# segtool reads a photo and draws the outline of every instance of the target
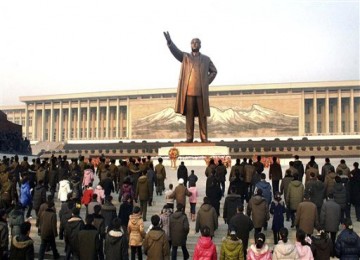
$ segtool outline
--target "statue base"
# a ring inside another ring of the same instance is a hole
[[[226,146],[218,146],[214,143],[175,143],[174,146],[171,146],[159,148],[158,155],[159,157],[163,157],[164,161],[164,165],[167,166],[173,165],[169,157],[169,150],[172,148],[177,148],[179,152],[179,156],[176,160],[178,165],[180,161],[184,161],[185,165],[194,166],[205,166],[207,161],[210,157],[217,158],[224,160],[224,158],[229,156],[229,148]]]

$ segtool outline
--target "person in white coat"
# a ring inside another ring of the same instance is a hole
[[[67,201],[67,197],[68,193],[72,192],[71,188],[70,187],[70,182],[66,179],[64,179],[60,181],[59,184],[58,198],[61,202],[65,202]]]

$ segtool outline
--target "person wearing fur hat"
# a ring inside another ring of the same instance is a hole
[[[343,259],[359,259],[360,257],[360,239],[359,235],[355,232],[354,232],[352,223],[351,219],[345,219],[344,224],[344,228],[337,238],[335,246],[335,254],[338,258]]]

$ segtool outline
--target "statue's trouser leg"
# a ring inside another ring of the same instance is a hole
[[[192,141],[194,136],[194,121],[195,109],[196,97],[192,96],[187,96],[186,99],[186,139]]]
[[[197,97],[196,98],[197,102],[196,102],[198,114],[199,114],[198,118],[199,122],[199,127],[200,137],[201,141],[207,141],[208,136],[207,135],[207,118],[204,112],[203,105],[203,100],[201,96]]]

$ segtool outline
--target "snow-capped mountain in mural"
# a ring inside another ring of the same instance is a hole
[[[210,107],[211,115],[208,119],[208,132],[214,134],[230,135],[239,134],[248,130],[253,130],[267,129],[273,132],[292,132],[298,130],[298,116],[289,115],[255,104],[250,107],[243,109],[236,109],[232,108],[222,109],[214,107]],[[133,127],[133,133],[137,135],[149,133],[150,136],[155,131],[159,130],[173,133],[178,132],[184,133],[185,127],[185,117],[179,114],[175,113],[173,108],[167,108],[155,113],[151,114],[135,121]]]

